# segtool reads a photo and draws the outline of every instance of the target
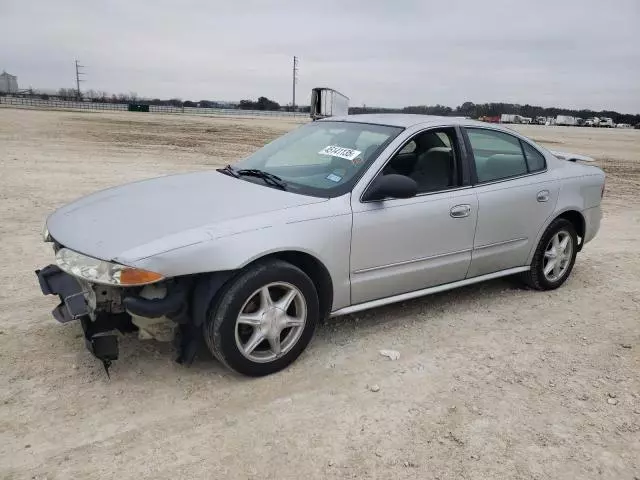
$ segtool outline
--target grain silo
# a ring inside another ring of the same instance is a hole
[[[0,75],[0,93],[17,93],[18,89],[17,76],[12,75],[4,71]]]

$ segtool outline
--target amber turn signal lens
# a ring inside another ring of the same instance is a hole
[[[156,282],[163,279],[162,275],[157,273],[140,269],[128,268],[123,268],[120,273],[120,285],[142,285]]]

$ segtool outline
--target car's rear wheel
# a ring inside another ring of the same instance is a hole
[[[223,364],[240,373],[251,376],[262,376],[276,372],[288,366],[301,354],[313,336],[319,315],[318,297],[314,284],[302,270],[284,261],[271,260],[256,264],[235,278],[212,307],[204,329],[205,340],[210,350]]]
[[[545,231],[535,251],[530,270],[524,273],[522,277],[526,284],[537,290],[549,290],[557,288],[563,284],[569,276],[574,265],[577,253],[577,234],[575,228],[571,222],[562,218],[553,221]]]

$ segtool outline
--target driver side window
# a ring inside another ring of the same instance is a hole
[[[418,193],[434,192],[460,186],[456,160],[455,139],[455,130],[446,128],[429,130],[419,133],[407,142],[389,161],[382,171],[382,175],[397,174],[407,176],[415,180],[418,186]]]

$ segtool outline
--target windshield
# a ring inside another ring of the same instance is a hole
[[[403,128],[351,122],[320,121],[307,124],[275,140],[248,157],[233,165],[236,171],[243,169],[258,169],[281,178],[286,184],[286,190],[291,192],[324,197],[334,197],[350,191],[357,180],[384,148],[401,132]],[[257,176],[241,176],[243,180],[264,184]]]

